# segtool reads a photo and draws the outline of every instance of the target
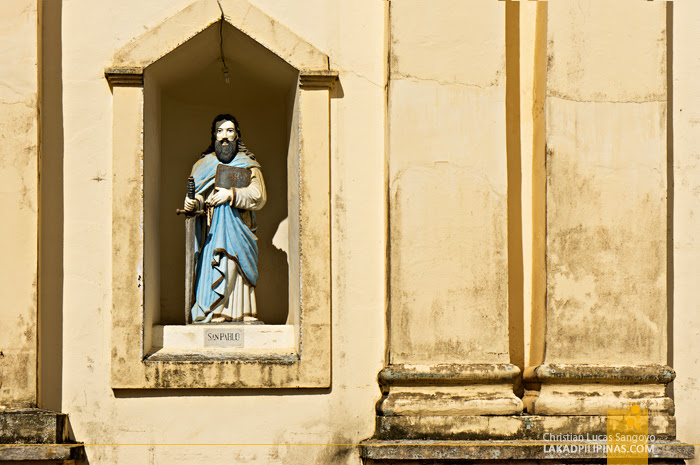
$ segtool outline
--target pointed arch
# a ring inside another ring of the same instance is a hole
[[[221,12],[214,0],[197,0],[186,8],[130,41],[114,54],[112,68],[143,69],[169,53],[221,19]],[[329,57],[295,34],[277,20],[269,16],[254,6],[248,0],[220,0],[227,22],[262,45],[292,66],[301,71],[324,71],[329,69]]]

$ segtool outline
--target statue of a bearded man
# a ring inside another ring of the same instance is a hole
[[[230,113],[216,116],[212,124],[212,143],[193,166],[191,175],[194,179],[194,198],[185,197],[184,208],[188,213],[203,209],[206,214],[198,217],[193,249],[195,259],[194,302],[190,314],[193,323],[219,323],[235,321],[252,322],[257,320],[255,287],[258,276],[258,251],[256,233],[255,211],[261,209],[266,202],[266,192],[260,165],[253,154],[242,144],[240,129],[236,120]]]

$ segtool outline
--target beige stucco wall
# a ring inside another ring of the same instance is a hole
[[[6,214],[0,233],[2,256],[0,263],[0,293],[3,297],[2,312],[3,322],[0,326],[0,382],[0,406],[37,406],[37,337],[38,195],[38,129],[38,62],[37,33],[38,17],[36,0],[4,2],[0,6],[0,181],[0,202]]]
[[[666,4],[662,2],[619,1],[613,4],[597,0],[582,2],[551,2],[548,8],[548,37],[547,94],[545,107],[547,188],[546,207],[547,324],[546,335],[546,361],[553,363],[664,364],[666,360],[666,158]],[[627,21],[627,27],[619,28],[621,20]]]
[[[674,189],[673,206],[673,279],[674,285],[672,326],[673,330],[672,353],[672,362],[677,374],[673,387],[677,421],[678,436],[681,440],[696,444],[700,443],[700,339],[700,300],[698,296],[698,284],[700,280],[700,188],[700,89],[697,84],[700,73],[700,4],[691,0],[675,0],[673,4],[673,49],[672,64],[673,166]],[[700,463],[696,445],[696,458],[688,464]]]
[[[188,5],[188,0],[163,3],[130,1],[116,5],[110,2],[77,1],[64,3],[63,18],[66,200],[63,411],[68,412],[77,438],[87,443],[100,444],[86,447],[90,463],[297,463],[358,463],[357,453],[341,446],[306,445],[286,446],[282,444],[353,444],[371,435],[374,425],[371,413],[379,394],[375,376],[384,364],[384,249],[383,154],[384,4],[380,2],[311,2],[289,5],[272,2],[254,2],[259,8],[331,57],[330,67],[339,71],[343,97],[331,100],[332,269],[333,381],[331,390],[220,391],[140,392],[112,392],[109,373],[111,197],[111,129],[112,95],[102,73],[119,47]],[[250,446],[186,446],[105,445],[130,443],[181,444],[208,443],[270,444]],[[356,24],[362,24],[365,33],[357,35]],[[107,18],[91,24],[90,18]]]
[[[507,190],[505,96],[505,8],[503,3],[486,0],[464,3],[446,0],[433,2],[427,11],[420,0],[392,2],[391,10],[390,77],[388,101],[388,154],[390,222],[390,363],[508,363],[507,302]]]

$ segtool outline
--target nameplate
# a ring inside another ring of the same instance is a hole
[[[204,347],[243,347],[243,328],[227,328],[223,329],[213,328],[208,328],[204,330]]]

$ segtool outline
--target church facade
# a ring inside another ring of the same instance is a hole
[[[700,6],[691,0],[659,1],[341,0],[173,0],[169,1],[11,0],[0,5],[0,128],[0,196],[7,218],[2,229],[0,357],[0,462],[99,464],[393,464],[498,462],[589,463],[643,458],[650,463],[695,463],[693,444],[698,442],[700,351],[700,96],[696,85],[700,67]],[[233,114],[246,155],[265,177],[266,206],[241,223],[254,244],[256,317],[214,324],[191,323],[187,309],[197,261],[182,210],[191,168],[215,138],[213,120],[219,114]]]

